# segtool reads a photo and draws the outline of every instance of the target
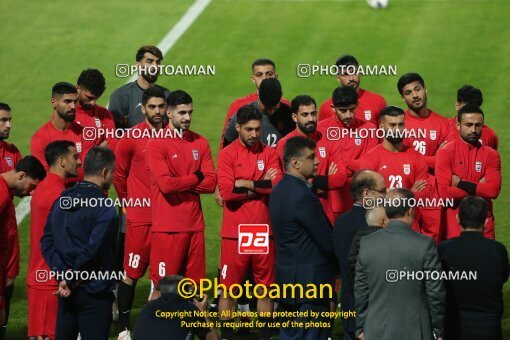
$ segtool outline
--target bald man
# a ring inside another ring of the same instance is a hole
[[[366,209],[366,221],[368,226],[366,229],[362,229],[357,232],[352,242],[348,257],[350,268],[351,279],[350,283],[352,289],[354,283],[355,271],[356,263],[360,245],[361,238],[372,233],[380,230],[388,224],[389,220],[385,212],[384,207],[380,206],[372,209]]]
[[[353,290],[350,284],[351,277],[348,258],[350,248],[357,231],[369,228],[365,216],[366,208],[372,208],[371,204],[377,199],[385,197],[386,191],[386,184],[383,176],[373,171],[367,170],[355,173],[352,178],[350,191],[354,202],[353,207],[349,211],[337,218],[334,224],[333,237],[335,252],[339,264],[341,284],[341,304],[343,310],[354,310],[354,301]],[[343,319],[344,333],[344,339],[347,340],[355,339],[354,335],[356,327],[355,323],[355,319],[351,318]]]

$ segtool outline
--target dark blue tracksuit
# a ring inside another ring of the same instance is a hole
[[[46,223],[44,235],[41,239],[41,248],[43,257],[53,272],[64,273],[69,270],[83,272],[83,275],[75,276],[69,279],[70,275],[65,276],[67,285],[71,288],[72,294],[67,298],[59,298],[59,302],[56,332],[56,339],[76,339],[79,331],[83,340],[94,339],[107,339],[112,318],[111,312],[115,280],[83,279],[101,273],[113,273],[115,269],[115,248],[118,225],[118,218],[114,207],[108,207],[104,204],[97,203],[106,198],[100,187],[91,182],[83,181],[64,191],[59,199],[53,204]],[[69,200],[66,196],[73,200],[78,198],[89,203],[68,204]]]

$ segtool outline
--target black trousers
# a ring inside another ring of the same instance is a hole
[[[92,295],[86,292],[82,289],[78,289],[71,294],[68,298],[59,298],[58,305],[56,332],[55,340],[76,340],[79,332],[82,340],[99,340],[108,339],[110,327],[112,322],[112,304],[114,297],[112,292],[99,295]]]
[[[279,340],[326,340],[330,336],[330,332],[328,328],[309,328],[305,329],[305,327],[300,328],[284,327],[280,327]],[[283,303],[280,304],[280,311],[286,311],[293,312],[297,311],[302,312],[308,311],[310,316],[310,311],[321,313],[322,312],[329,312],[329,301],[324,301],[319,303],[308,303],[297,306],[288,305]],[[281,318],[279,322],[282,322],[291,320],[301,322],[305,324],[310,321],[315,322],[321,321],[325,322],[330,321],[330,319],[320,318],[313,318],[309,317],[307,318],[289,318],[291,319]]]

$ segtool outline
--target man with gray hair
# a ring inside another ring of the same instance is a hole
[[[350,190],[354,203],[351,209],[337,218],[334,224],[333,237],[335,252],[338,262],[340,271],[341,287],[341,305],[343,310],[354,310],[354,302],[353,289],[350,283],[351,276],[348,259],[349,252],[353,239],[358,231],[368,228],[365,216],[365,208],[371,208],[376,199],[383,198],[386,192],[386,184],[383,176],[373,171],[366,170],[355,173],[352,178]],[[344,340],[351,340],[355,338],[354,334],[356,327],[354,318],[343,318]]]
[[[442,268],[434,241],[428,237],[411,230],[415,209],[410,204],[415,195],[408,189],[399,188],[390,190],[384,200],[385,212],[390,221],[384,229],[362,238],[360,244],[360,250],[357,261],[354,291],[357,315],[356,335],[362,340],[382,340],[399,339],[418,340],[443,339],[443,321],[445,310],[445,292],[442,281],[432,279],[430,273],[440,273]]]

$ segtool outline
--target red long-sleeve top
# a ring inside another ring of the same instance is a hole
[[[439,194],[441,198],[445,199],[450,198],[459,201],[470,193],[462,188],[473,188],[472,194],[476,194],[488,200],[492,212],[492,204],[491,200],[497,198],[501,190],[501,162],[499,153],[491,147],[480,144],[474,146],[459,138],[444,146],[438,151],[436,159],[436,177]],[[456,187],[451,186],[452,178],[452,174],[458,176],[462,182]],[[485,182],[480,182],[481,178],[485,178]]]
[[[204,230],[205,226],[200,199],[200,194],[214,192],[216,184],[216,175],[208,141],[200,135],[191,131],[186,131],[182,138],[163,138],[153,139],[147,142],[146,151],[146,159],[147,165],[150,170],[151,188],[152,230],[156,232],[191,232]],[[203,176],[202,181],[195,172],[200,171]]]
[[[379,116],[382,109],[386,107],[386,103],[385,99],[381,96],[373,92],[363,89],[359,88],[358,95],[358,105],[356,109],[355,117],[366,122],[370,122],[377,126],[378,126],[379,122]],[[319,113],[319,121],[325,120],[335,116],[335,112],[331,107],[332,102],[332,98],[329,98],[321,105]]]
[[[0,173],[8,172],[14,169],[16,165],[22,157],[19,151],[15,145],[4,141],[0,141]],[[17,224],[15,216],[15,209],[14,204],[8,208],[12,210],[6,223],[8,228],[8,235],[15,235],[17,232]]]
[[[149,167],[146,162],[146,149],[149,138],[129,138],[126,136],[118,141],[115,151],[116,163],[115,175],[113,183],[118,195],[121,200],[125,198],[134,202],[137,200],[141,201],[151,197],[151,184]],[[152,221],[152,214],[150,206],[135,206],[126,207],[126,215],[127,221],[131,226],[150,225]],[[143,121],[132,128],[142,131],[151,129],[147,122]]]
[[[220,236],[224,238],[238,238],[238,224],[271,224],[269,215],[268,196],[274,186],[282,177],[281,164],[276,150],[259,142],[249,149],[239,138],[221,151],[218,156],[218,185],[220,193],[224,201],[222,225]],[[235,181],[240,179],[254,181],[256,196],[248,198],[246,190],[235,189]],[[264,180],[267,171],[272,168],[277,170],[277,175],[272,181]]]
[[[484,145],[491,147],[496,150],[498,149],[498,138],[496,133],[492,129],[485,125],[483,125],[482,130],[482,134],[480,140],[480,142]],[[457,115],[449,120],[449,124],[450,134],[456,138],[460,138],[460,134],[456,127]]]
[[[448,141],[452,140],[453,136],[450,132],[448,119],[430,110],[430,114],[426,118],[412,116],[407,108],[405,111],[405,126],[406,130],[411,131],[409,138],[404,138],[404,145],[411,147],[416,151],[423,155],[431,174],[434,174],[435,160],[435,156],[437,151],[442,144]],[[425,136],[420,135],[421,132],[426,132]]]
[[[421,191],[413,193],[417,199],[424,199],[429,197],[431,189],[431,185],[428,172],[428,168],[422,155],[418,153],[411,148],[407,147],[401,152],[392,152],[383,147],[383,143],[372,149],[365,155],[352,164],[359,163],[359,168],[354,170],[361,170],[368,169],[379,173],[384,177],[387,188],[402,188],[411,189],[415,182],[419,180],[426,180],[428,185]]]
[[[44,233],[47,218],[53,204],[60,196],[65,189],[65,182],[63,178],[53,173],[48,173],[44,180],[38,185],[34,191],[30,205],[31,209],[30,232],[30,251],[28,269],[26,281],[28,286],[49,287],[56,287],[58,282],[54,279],[43,282],[36,277],[38,271],[45,271],[49,272],[49,268],[44,259],[41,252],[40,241]]]
[[[370,150],[379,144],[378,140],[375,133],[362,132],[362,130],[375,130],[376,126],[374,124],[355,118],[350,127],[347,127],[335,116],[319,122],[317,128],[326,138],[330,140],[335,147],[339,147],[343,156],[345,166],[348,167],[351,161],[358,159]],[[353,202],[350,192],[350,177],[346,184],[337,190],[332,190],[328,191],[328,195],[335,218],[341,214],[351,209]],[[359,136],[366,136],[369,138],[357,138],[349,134],[337,140],[331,140],[331,132],[327,133],[329,128],[340,129],[346,129],[359,133]]]
[[[44,150],[48,144],[55,141],[64,140],[74,142],[82,164],[83,164],[87,153],[90,149],[100,144],[102,140],[87,140],[83,138],[83,127],[78,124],[73,122],[69,128],[65,130],[56,129],[50,120],[35,132],[30,141],[30,153],[39,160],[47,171],[50,169],[46,162],[44,154]],[[70,185],[82,180],[83,180],[83,169],[81,166],[78,170],[78,177],[68,180],[67,184]]]
[[[9,190],[8,185],[3,176],[0,176],[0,309],[5,309],[5,287],[6,283],[5,278],[8,259],[8,221],[14,218],[15,221],[15,212],[11,194]]]
[[[76,108],[76,115],[75,122],[85,128],[90,128],[103,129],[114,132],[115,126],[113,115],[109,110],[104,107],[98,105],[94,105],[93,109],[86,109],[82,107],[78,102]],[[114,151],[117,143],[117,138],[110,138],[110,134],[108,138],[102,137],[100,141],[102,143],[105,139],[108,143],[108,147]]]

